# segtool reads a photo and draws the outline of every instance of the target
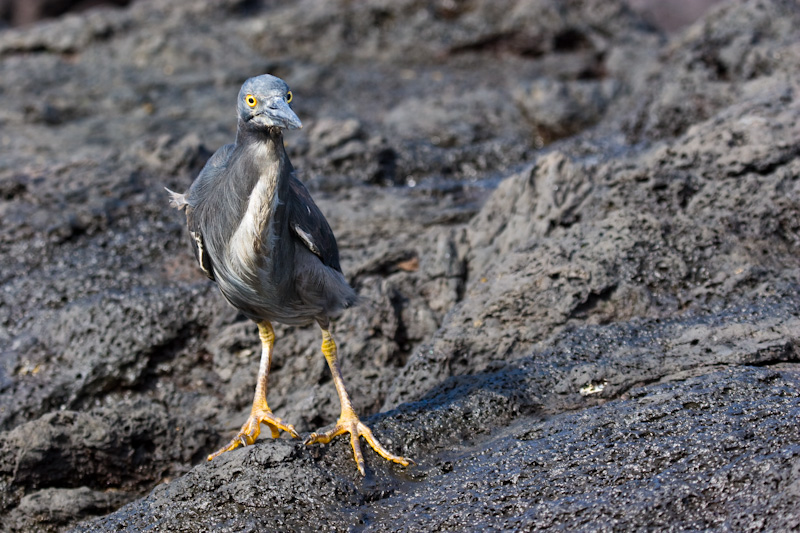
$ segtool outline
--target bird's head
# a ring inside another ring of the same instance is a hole
[[[238,97],[238,112],[240,120],[251,127],[262,128],[298,129],[302,127],[302,123],[291,108],[292,94],[287,84],[281,79],[271,75],[266,74],[245,80]]]

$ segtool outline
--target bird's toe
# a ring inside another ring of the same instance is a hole
[[[236,435],[228,444],[207,457],[209,461],[228,451],[230,451],[240,446],[245,446],[252,445],[257,440],[261,430],[260,425],[263,423],[269,427],[273,438],[278,438],[281,430],[290,434],[295,438],[299,438],[299,435],[291,424],[287,424],[277,417],[268,409],[259,408],[253,410],[247,420]]]
[[[373,450],[385,459],[406,466],[415,464],[411,460],[391,453],[377,440],[369,427],[364,424],[353,414],[343,414],[331,430],[319,433],[314,432],[305,439],[304,444],[327,444],[334,438],[345,433],[350,433],[350,442],[356,464],[361,475],[365,476],[365,462],[361,447],[359,438],[363,437]]]

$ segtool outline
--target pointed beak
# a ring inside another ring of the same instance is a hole
[[[302,124],[300,120],[288,104],[281,98],[275,98],[269,102],[268,107],[257,117],[259,121],[268,126],[274,126],[286,129],[302,129]]]

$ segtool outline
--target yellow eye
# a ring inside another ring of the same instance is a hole
[[[291,103],[293,98],[292,92],[290,91],[288,91],[286,95],[286,101],[287,103]]]
[[[252,95],[248,94],[245,98],[245,101],[250,108],[255,107],[258,103],[256,98]]]

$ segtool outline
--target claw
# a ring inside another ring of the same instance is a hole
[[[372,448],[376,452],[385,459],[402,465],[406,467],[415,463],[409,459],[389,453],[374,436],[370,428],[361,422],[354,413],[351,414],[343,414],[331,430],[321,433],[313,432],[303,443],[307,445],[318,443],[327,444],[335,437],[349,432],[351,446],[360,475],[365,476],[365,463],[361,449],[359,437],[363,437]]]
[[[293,438],[299,438],[299,435],[291,424],[285,424],[281,419],[277,417],[268,409],[259,408],[252,411],[248,419],[241,428],[238,434],[225,446],[208,456],[208,462],[225,452],[230,451],[240,446],[247,446],[253,444],[257,439],[261,431],[260,424],[263,423],[269,427],[273,438],[279,437],[281,430],[290,433]]]

